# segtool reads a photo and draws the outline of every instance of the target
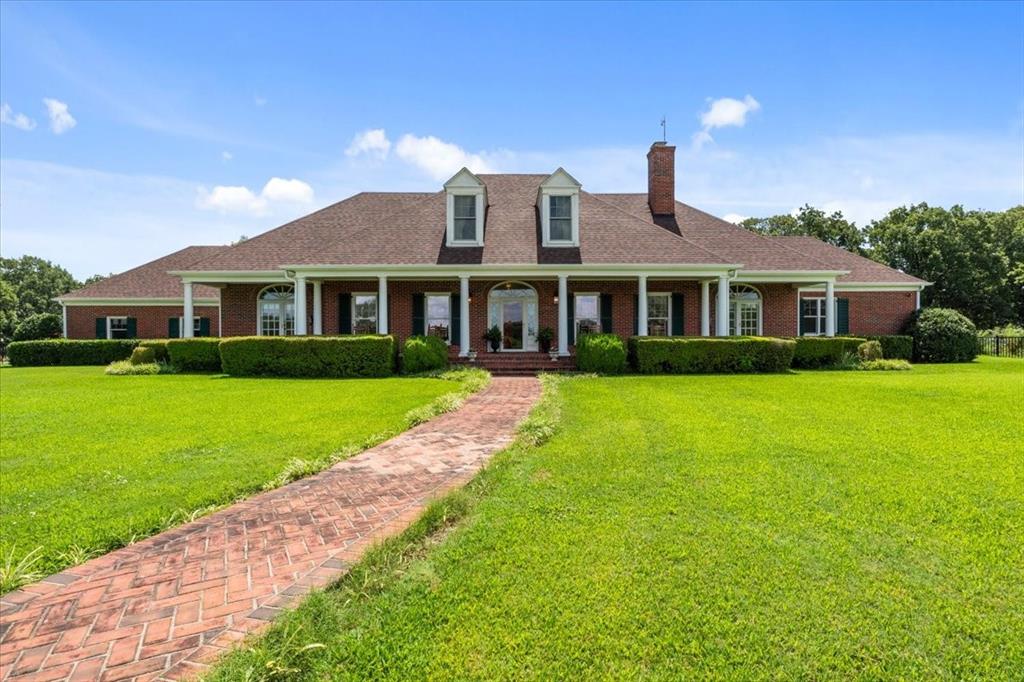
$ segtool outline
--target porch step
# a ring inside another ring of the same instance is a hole
[[[495,375],[534,375],[540,372],[552,372],[575,371],[575,361],[573,357],[560,357],[553,360],[547,353],[533,352],[500,352],[498,353],[479,353],[474,362],[467,358],[455,357],[451,358],[451,364],[465,366],[476,366],[487,370]]]

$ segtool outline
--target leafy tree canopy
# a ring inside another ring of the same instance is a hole
[[[806,204],[794,214],[778,215],[762,218],[749,218],[740,223],[742,227],[764,235],[775,236],[810,236],[858,254],[864,255],[863,244],[864,236],[854,223],[845,219],[841,211],[836,211],[830,214]]]
[[[3,300],[3,315],[0,335],[4,339],[10,339],[18,322],[38,313],[60,313],[60,306],[52,299],[78,287],[79,283],[74,278],[66,269],[40,258],[26,255],[16,259],[8,258],[0,258],[0,281],[4,285],[0,290]]]

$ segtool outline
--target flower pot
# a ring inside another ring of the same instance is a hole
[[[491,340],[489,342],[492,354],[498,352],[501,342],[497,340]]]

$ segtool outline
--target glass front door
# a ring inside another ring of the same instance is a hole
[[[522,350],[524,346],[524,307],[522,301],[504,301],[502,305],[502,328],[503,336],[502,349],[507,350]]]

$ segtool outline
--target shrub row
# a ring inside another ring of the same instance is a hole
[[[915,360],[934,363],[957,362],[970,362],[978,355],[979,347],[976,327],[969,319],[955,310],[944,308],[928,308],[918,311],[907,327],[913,337],[913,354]]]
[[[7,352],[10,363],[14,366],[37,366],[106,365],[114,361],[128,359],[139,342],[134,339],[102,340],[82,340],[49,339],[45,340],[11,342],[8,346]]]
[[[870,336],[864,337],[870,341],[876,341],[880,343],[884,359],[901,359],[909,361],[913,358],[913,337],[906,335],[885,335],[881,336]]]
[[[866,339],[858,337],[805,337],[794,338],[796,344],[792,364],[794,368],[809,369],[818,369],[836,366],[842,363],[847,355],[856,357],[858,348]]]
[[[437,336],[414,335],[406,339],[403,346],[402,365],[402,372],[412,374],[446,368],[448,361],[448,346]]]
[[[579,337],[576,344],[576,361],[577,367],[580,371],[607,374],[617,374],[625,371],[627,358],[625,345],[619,336],[612,334],[584,334]]]
[[[171,339],[167,341],[166,346],[171,363],[176,369],[186,372],[218,372],[222,371],[219,347],[221,339],[213,337],[199,337],[195,338]]]
[[[390,375],[394,372],[395,349],[394,339],[390,336],[323,336],[319,337],[249,337],[227,338],[220,342],[220,354],[224,373],[236,376],[320,377],[381,377]]]
[[[757,337],[634,337],[629,340],[629,362],[638,373],[647,374],[781,372],[787,370],[793,361],[796,342],[788,339]]]

